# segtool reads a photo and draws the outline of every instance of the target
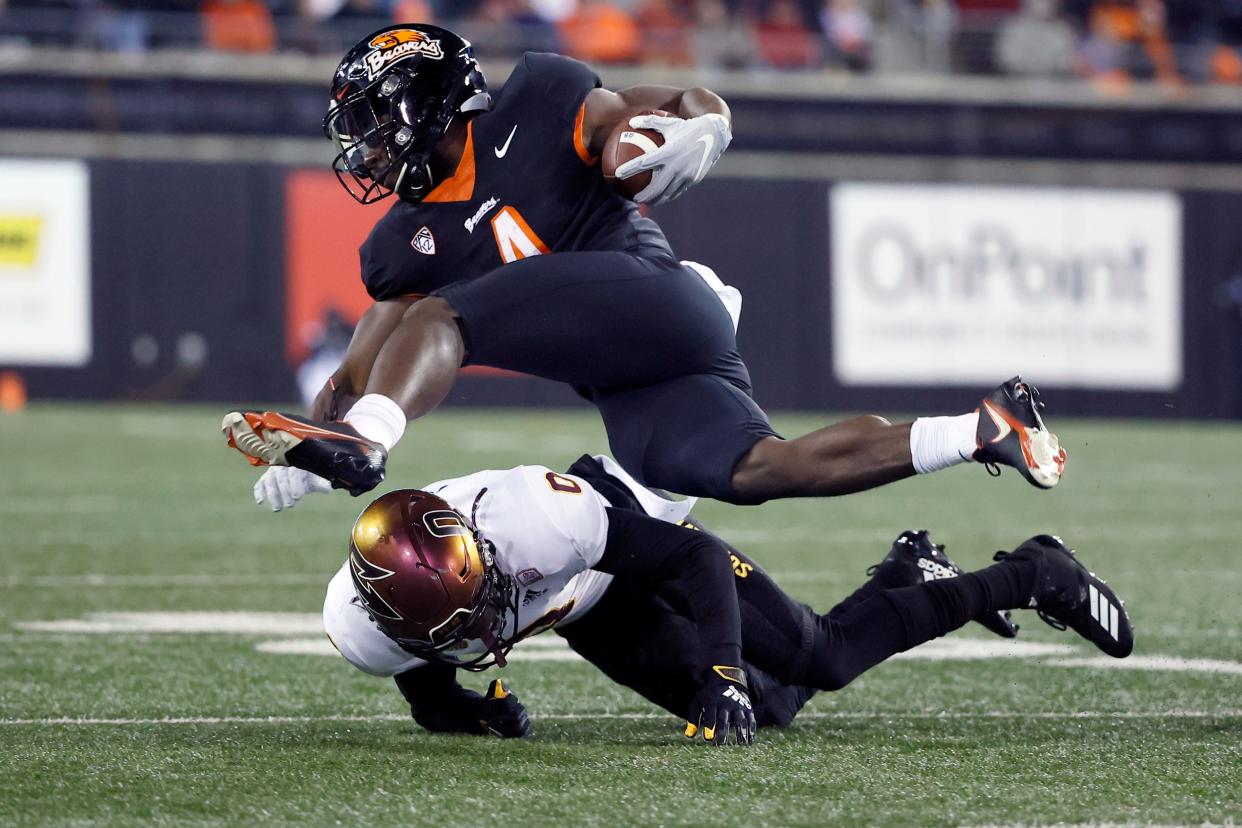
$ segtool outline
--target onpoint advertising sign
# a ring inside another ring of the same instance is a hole
[[[1016,373],[1048,385],[1144,390],[1172,390],[1182,381],[1181,314],[1181,203],[1174,193],[1151,191],[845,183],[831,191],[833,365],[840,381],[848,385],[935,385],[990,384]]]
[[[81,366],[91,357],[88,171],[84,163],[72,161],[28,161],[0,160],[0,365],[30,365]]]

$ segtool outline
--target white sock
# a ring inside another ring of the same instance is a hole
[[[979,412],[973,412],[965,415],[921,418],[916,419],[911,427],[910,444],[913,464],[916,471],[922,475],[972,460],[972,456],[977,447],[976,438]]]
[[[344,421],[353,426],[363,437],[383,445],[386,451],[390,451],[403,435],[407,422],[405,414],[401,407],[391,399],[379,394],[366,394],[355,403],[344,417]]]

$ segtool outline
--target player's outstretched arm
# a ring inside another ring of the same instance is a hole
[[[268,411],[229,411],[221,425],[229,445],[248,457],[252,465],[293,466],[327,480],[332,487],[345,489],[355,496],[372,489],[384,479],[387,455],[404,431],[407,421],[420,417],[440,403],[451,389],[465,354],[465,343],[453,310],[443,298],[431,296],[417,301],[412,298],[377,303],[349,347],[349,355],[315,406],[320,420]],[[339,410],[339,395],[355,396],[364,382],[362,397],[335,423],[325,416],[334,403]]]
[[[628,510],[607,508],[608,528],[604,554],[593,568],[649,585],[654,590],[671,590],[684,597],[700,636],[699,693],[688,703],[686,737],[702,736],[705,741],[724,745],[731,733],[739,744],[752,744],[757,724],[747,690],[746,674],[741,666],[741,621],[733,571],[727,548],[712,535],[687,529]]]
[[[679,89],[672,87],[644,85],[626,88],[614,93],[603,89],[593,90],[586,98],[583,125],[591,154],[599,155],[613,130],[624,123],[633,128],[658,130],[665,138],[662,146],[618,167],[615,174],[620,178],[626,178],[646,170],[654,170],[651,183],[635,196],[638,202],[657,204],[674,199],[705,177],[732,140],[732,118],[727,102],[706,88]],[[677,117],[639,113],[662,110]]]
[[[339,421],[362,394],[379,351],[417,298],[412,296],[376,302],[360,319],[341,365],[325,384],[311,405],[309,416],[313,421]],[[331,492],[331,482],[306,470],[290,466],[270,466],[254,485],[253,492],[256,504],[263,505],[275,512],[293,508],[307,494]]]
[[[341,365],[318,394],[308,414],[312,420],[338,420],[364,391],[379,352],[417,297],[411,296],[376,302],[360,318]]]
[[[524,707],[500,679],[493,680],[483,695],[462,687],[455,679],[456,668],[450,665],[434,662],[394,676],[397,686],[410,706],[413,719],[430,732],[493,735],[503,738],[524,738],[533,735],[532,725]]]

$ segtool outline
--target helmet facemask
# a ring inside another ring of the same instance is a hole
[[[433,150],[447,131],[456,113],[456,106],[433,94],[415,95],[411,87],[412,73],[399,65],[373,83],[332,107],[324,121],[325,133],[338,150],[332,166],[343,186],[361,204],[373,203],[395,192],[414,201],[420,200],[435,184],[430,166]]]
[[[343,187],[360,203],[372,203],[395,193],[406,202],[420,202],[437,184],[431,167],[436,149],[458,114],[490,110],[491,102],[483,76],[467,42],[448,31],[431,26],[394,26],[378,31],[353,48],[338,68],[332,90],[333,100],[324,122],[324,133],[338,149],[332,167]]]

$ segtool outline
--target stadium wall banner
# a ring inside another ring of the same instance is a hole
[[[90,291],[89,182],[87,165],[76,161],[11,160],[0,160],[0,365],[27,366],[79,366],[87,364],[92,355]]]
[[[354,325],[372,303],[362,282],[358,249],[392,202],[376,207],[361,207],[343,191],[335,174],[320,169],[291,169],[285,179],[286,219],[286,308],[285,323],[286,355],[292,365],[305,359],[328,311],[334,311]],[[462,370],[466,376],[510,379],[521,376],[512,372],[481,366],[470,366]]]
[[[352,323],[372,304],[361,281],[358,248],[385,211],[385,205],[365,209],[354,202],[342,189],[334,174],[324,170],[295,169],[289,172],[285,182],[286,214],[286,356],[295,363],[304,358],[326,312],[333,309]]]
[[[1182,383],[1181,201],[1173,192],[1084,189],[847,183],[830,190],[832,342],[835,375],[843,385],[979,385],[1019,371],[1049,386],[1169,392]]]

